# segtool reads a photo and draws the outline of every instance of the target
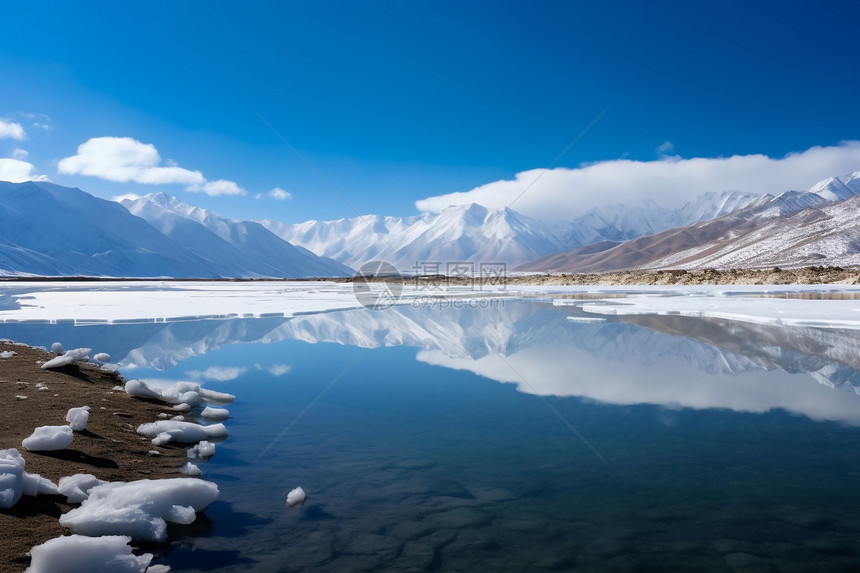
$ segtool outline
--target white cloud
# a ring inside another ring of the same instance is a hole
[[[50,124],[38,122],[35,122],[31,124],[32,128],[45,130],[46,131],[47,131],[53,128]]]
[[[707,191],[739,190],[745,192],[778,194],[791,189],[805,190],[824,178],[853,172],[860,169],[860,141],[847,141],[835,146],[815,147],[780,158],[772,158],[761,154],[732,156],[723,158],[694,158],[666,157],[653,161],[634,161],[623,159],[601,162],[575,168],[537,169],[516,174],[515,179],[492,182],[468,191],[430,197],[416,202],[417,208],[423,211],[439,211],[451,205],[478,203],[492,208],[508,206],[529,216],[551,220],[571,218],[582,214],[591,208],[616,203],[629,203],[648,197],[667,207],[678,207]]]
[[[185,169],[170,161],[164,166],[161,165],[161,158],[154,145],[142,143],[130,137],[99,137],[92,138],[78,147],[76,155],[64,158],[58,163],[58,172],[65,174],[92,176],[123,183],[131,182],[154,185],[169,184],[179,184],[186,185],[186,190],[205,193],[211,195],[226,195],[245,194],[244,190],[234,182],[221,179],[209,182],[200,171]]]
[[[658,156],[666,156],[671,154],[674,150],[674,146],[671,142],[667,140],[656,148],[656,153],[657,151]]]
[[[21,141],[26,137],[26,133],[20,123],[18,123],[0,119],[0,139],[5,138],[9,138]]]
[[[247,192],[236,183],[228,180],[220,179],[213,181],[204,183],[203,185],[197,186],[190,186],[186,190],[196,192],[201,191],[211,196],[230,195],[243,195]]]
[[[11,158],[0,158],[0,180],[12,182],[37,181],[51,181],[46,175],[37,175],[35,172],[35,166],[31,163]]]
[[[290,372],[292,368],[290,365],[280,364],[274,364],[267,369],[269,373],[276,377],[282,376]]]
[[[26,150],[19,148],[17,148],[13,150],[12,155],[13,158],[21,160],[26,159],[29,155],[29,154]]]
[[[244,367],[215,366],[211,366],[204,370],[194,370],[187,372],[188,376],[194,379],[199,380],[222,382],[233,380],[244,374],[248,369]]]
[[[280,200],[287,200],[292,198],[291,193],[278,187],[275,187],[266,194],[273,199]]]

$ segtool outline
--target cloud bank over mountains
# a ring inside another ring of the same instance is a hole
[[[590,209],[618,203],[631,203],[649,198],[664,206],[673,207],[681,205],[706,192],[736,190],[743,192],[780,194],[791,189],[805,189],[830,176],[854,172],[860,169],[860,141],[846,141],[834,146],[817,146],[779,158],[758,154],[713,158],[682,158],[678,156],[665,156],[653,161],[638,161],[623,159],[604,161],[573,168],[535,169],[517,173],[513,180],[501,180],[485,184],[468,191],[433,196],[416,201],[416,207],[422,212],[438,212],[452,205],[478,203],[489,208],[510,207],[528,216],[546,220],[569,219],[583,214]],[[662,149],[671,151],[671,146],[663,144]]]
[[[210,196],[229,195],[243,195],[248,193],[235,182],[223,179],[208,181],[200,171],[183,168],[168,161],[164,166],[155,145],[146,144],[129,137],[95,137],[78,146],[76,155],[64,158],[58,162],[58,173],[63,174],[93,176],[111,181],[123,183],[131,182],[150,185],[175,184],[185,185],[185,191],[205,193]]]

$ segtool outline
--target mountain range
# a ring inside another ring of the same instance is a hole
[[[231,221],[180,203],[161,193],[132,205],[148,218],[137,217],[118,202],[98,198],[81,190],[40,181],[21,183],[0,182],[0,275],[214,278],[235,277],[323,277],[352,275],[351,269],[283,241],[256,223]]]
[[[796,266],[824,264],[845,266],[860,264],[860,224],[854,224],[860,202],[860,170],[851,175],[826,179],[805,191],[789,191],[776,197],[731,191],[707,193],[677,209],[666,209],[647,199],[631,205],[615,205],[592,210],[572,220],[557,222],[540,221],[506,207],[490,209],[476,204],[452,206],[439,212],[405,217],[370,215],[337,220],[288,224],[271,220],[256,222],[229,219],[162,193],[122,199],[120,203],[97,198],[81,190],[40,181],[21,183],[0,182],[0,275],[214,278],[286,278],[350,276],[366,262],[383,259],[402,271],[425,274],[446,273],[449,264],[463,262],[507,263],[508,268],[526,272],[576,272],[671,268]]]
[[[776,266],[795,267],[810,265],[856,266],[860,263],[860,221],[856,218],[860,208],[860,171],[841,178],[830,178],[815,185],[805,192],[789,191],[778,196],[764,195],[749,205],[715,218],[621,242],[605,242],[552,255],[519,266],[516,270],[527,272],[594,272],[637,269],[743,268]]]
[[[441,262],[443,273],[445,263],[458,261],[501,262],[514,265],[532,261],[540,257],[604,241],[621,241],[716,217],[753,203],[760,195],[733,192],[707,193],[678,209],[665,209],[648,198],[632,205],[620,204],[592,210],[570,221],[546,222],[530,218],[507,207],[491,209],[476,204],[451,206],[438,213],[426,213],[410,217],[386,217],[370,215],[331,221],[309,221],[298,224],[286,224],[269,219],[260,222],[286,241],[356,268],[371,260],[385,260],[402,271],[432,272],[422,262]]]

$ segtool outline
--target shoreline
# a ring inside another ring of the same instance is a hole
[[[706,285],[798,285],[833,284],[860,285],[860,268],[846,268],[835,266],[807,266],[809,267],[752,269],[741,268],[721,269],[709,268],[699,269],[623,270],[579,273],[568,272],[520,273],[509,275],[504,271],[499,275],[491,277],[452,275],[411,275],[405,274],[381,276],[357,275],[345,277],[263,278],[233,278],[109,277],[62,276],[44,277],[0,276],[0,284],[74,282],[88,283],[143,282],[169,281],[194,283],[217,282],[253,283],[260,282],[317,282],[321,281],[337,283],[372,282],[400,282],[404,284],[462,286],[563,286]]]
[[[80,473],[92,474],[105,481],[122,481],[184,477],[178,469],[187,461],[186,446],[171,443],[154,448],[149,439],[135,432],[138,425],[156,420],[159,413],[178,414],[169,405],[132,397],[123,390],[113,390],[126,382],[120,374],[104,370],[94,364],[77,363],[58,369],[42,370],[39,363],[55,357],[53,353],[21,344],[0,341],[0,352],[15,352],[13,356],[0,359],[0,449],[16,448],[26,460],[26,472],[38,474],[56,483],[62,477]],[[34,497],[25,496],[12,508],[0,510],[0,531],[4,532],[4,543],[0,544],[0,571],[23,572],[29,564],[28,553],[33,546],[70,532],[59,524],[58,517],[79,504],[68,504],[63,495],[41,495]],[[69,408],[90,405],[89,422],[85,431],[75,433],[73,443],[62,451],[32,452],[22,447],[21,441],[30,435],[36,427],[46,425],[63,425]],[[36,383],[47,386],[46,390],[37,390]],[[149,454],[156,449],[161,455]]]

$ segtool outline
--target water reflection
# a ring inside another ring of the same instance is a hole
[[[575,307],[559,307],[537,302],[499,301],[492,308],[437,308],[402,306],[381,311],[351,310],[282,318],[203,320],[185,322],[79,326],[64,324],[5,324],[0,335],[44,346],[58,339],[68,347],[85,345],[111,354],[130,377],[137,368],[164,370],[231,344],[293,340],[368,348],[415,347],[417,361],[450,369],[467,370],[496,381],[515,384],[520,391],[531,394],[579,397],[616,405],[651,404],[674,408],[725,408],[745,412],[763,412],[779,408],[811,418],[860,425],[860,335],[857,331],[764,325],[716,319],[648,315],[613,318],[596,322]]]

